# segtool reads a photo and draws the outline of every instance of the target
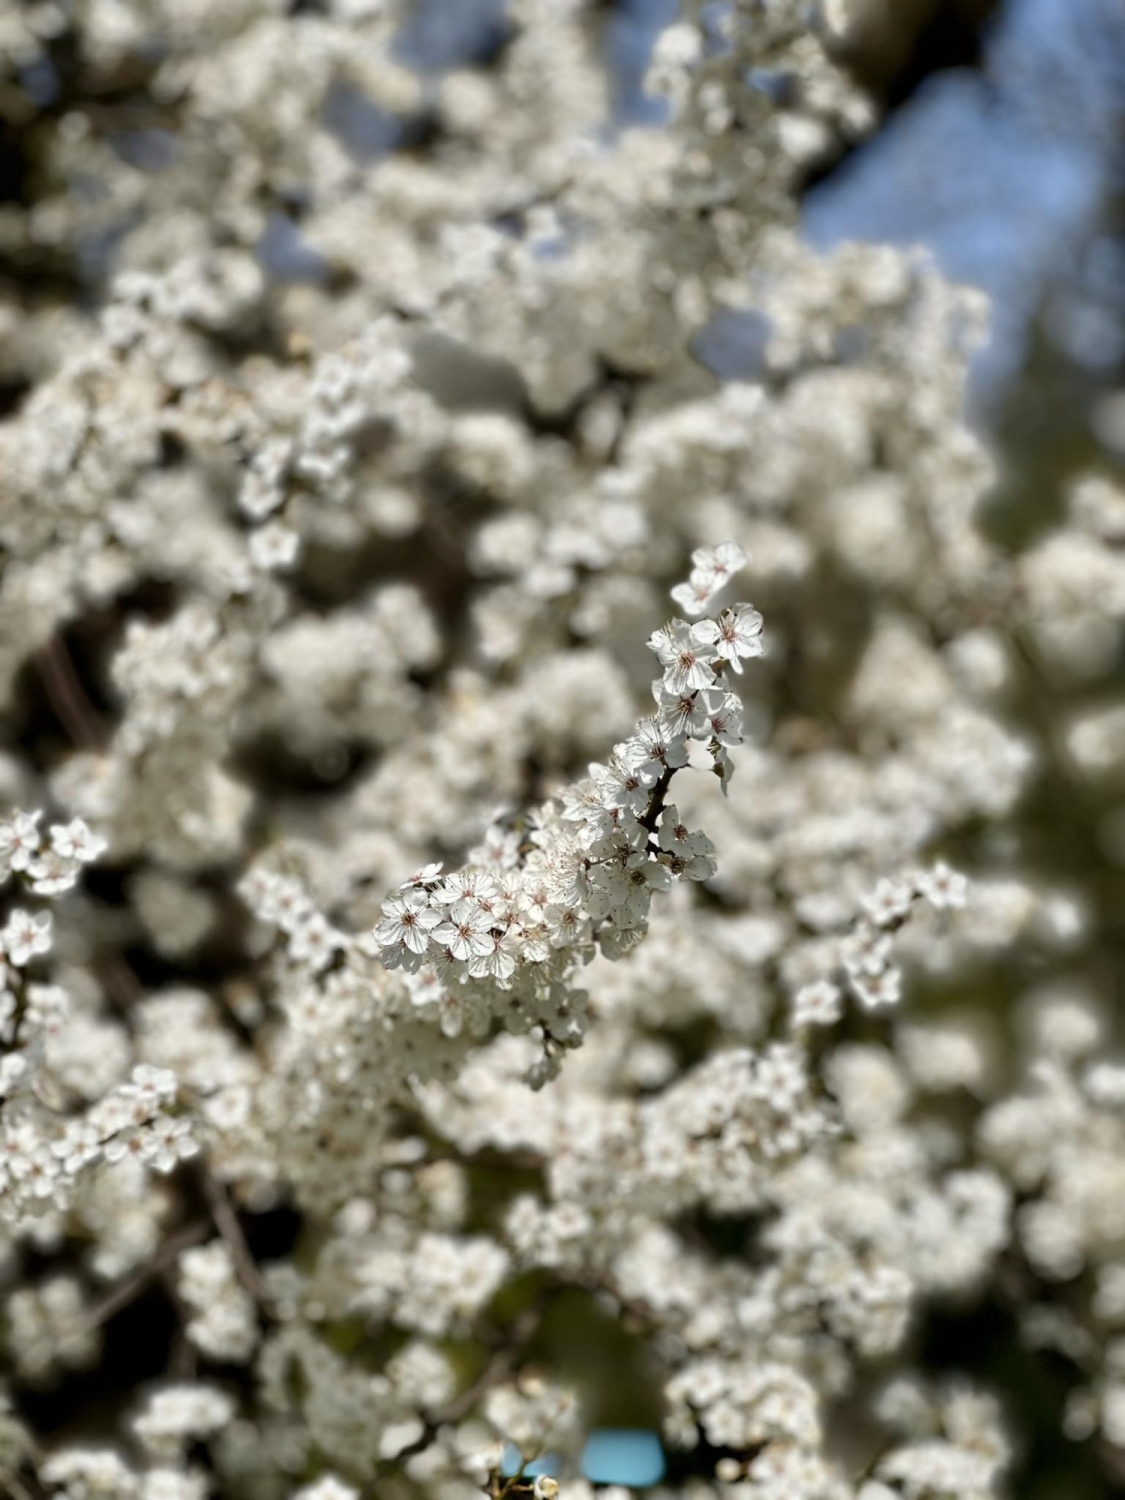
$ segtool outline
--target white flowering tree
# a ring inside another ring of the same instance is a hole
[[[984,310],[919,256],[861,244],[816,257],[792,230],[803,175],[873,124],[873,109],[840,66],[850,7],[793,0],[687,1],[655,38],[646,85],[665,123],[631,121],[604,60],[602,7],[590,0],[466,5],[437,64],[414,47],[429,8],[397,0],[47,0],[0,13],[0,111],[16,189],[0,211],[0,1171],[0,1492],[22,1500],[590,1500],[578,1455],[599,1424],[660,1427],[669,1463],[662,1500],[983,1500],[1045,1473],[1054,1494],[1106,1496],[1125,1470],[1125,1090],[1111,1019],[1125,709],[1113,682],[1125,618],[1125,492],[1104,474],[1074,475],[1051,527],[1007,548],[986,527],[996,461],[962,419],[965,362]]]

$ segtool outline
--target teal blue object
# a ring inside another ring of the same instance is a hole
[[[508,1443],[504,1448],[501,1460],[501,1472],[503,1476],[509,1477],[517,1473],[521,1467],[522,1458],[519,1450],[514,1444]]]
[[[530,1477],[541,1475],[556,1477],[560,1471],[561,1464],[557,1455],[549,1453],[543,1457],[527,1465],[525,1471],[526,1475]]]
[[[561,1466],[557,1455],[549,1453],[533,1462],[528,1463],[523,1471],[529,1477],[540,1475],[556,1476]],[[505,1446],[501,1461],[501,1473],[506,1477],[511,1477],[520,1471],[522,1459],[519,1449],[512,1443]]]
[[[658,1483],[665,1474],[664,1454],[658,1435],[647,1429],[600,1429],[591,1434],[584,1448],[581,1463],[582,1472],[591,1482],[643,1487]]]

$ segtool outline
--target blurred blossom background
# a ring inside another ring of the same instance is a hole
[[[874,104],[870,128],[811,141],[796,213],[802,242],[821,253],[855,241],[923,248],[948,279],[987,295],[990,331],[971,355],[967,420],[997,456],[997,476],[985,504],[985,531],[1002,550],[1029,549],[1063,522],[1071,485],[1091,473],[1125,481],[1125,0],[854,0],[839,60]],[[114,33],[146,35],[145,0],[105,0],[101,14],[111,66],[74,46],[76,0],[0,0],[0,345],[0,416],[16,417],[39,380],[88,340],[109,288],[144,238],[152,203],[171,220],[177,207],[160,199],[184,152],[176,101],[150,89],[159,58],[116,45]],[[1117,622],[1098,617],[1076,625],[1020,704],[1053,749],[1015,817],[994,824],[974,815],[944,846],[950,860],[1041,873],[1060,894],[1052,911],[1060,947],[1081,927],[1080,972],[1119,1035],[1125,989],[1125,652]],[[590,1419],[582,1470],[596,1484],[642,1487],[707,1474],[719,1450],[665,1451],[655,1364],[630,1315],[577,1288],[542,1321],[535,1349],[555,1376],[581,1389]],[[1056,1352],[1029,1358],[996,1299],[989,1297],[921,1326],[917,1345],[923,1369],[965,1371],[998,1389],[1020,1414],[1015,1493],[1030,1500],[1104,1500],[1125,1495],[1125,1455],[1069,1444],[1056,1419],[1067,1387]],[[414,0],[393,40],[393,60],[422,83],[399,112],[349,80],[327,88],[319,120],[358,171],[426,150],[439,131],[435,101],[443,79],[459,70],[489,69],[513,33],[505,0]],[[168,1339],[167,1306],[143,1302],[110,1330],[100,1366],[33,1389],[27,1404],[46,1439],[95,1431],[125,1391],[157,1375]],[[590,19],[611,81],[601,139],[665,127],[670,105],[645,87],[656,39],[679,15],[677,0],[604,0]],[[302,227],[315,185],[295,175],[277,182],[254,238],[254,258],[270,289],[290,309],[350,295],[354,280]],[[755,305],[721,311],[693,340],[698,367],[723,382],[769,383],[770,313]],[[22,676],[4,745],[30,745],[40,766],[60,759],[68,685]],[[249,752],[242,768],[313,802],[353,773],[360,753],[329,736],[306,760],[291,745],[263,770]],[[443,625],[459,619],[469,581],[464,563],[435,542],[423,561],[408,559]],[[1031,959],[940,1001],[1003,1015],[1052,965]],[[195,965],[190,935],[141,961],[141,979],[218,983],[222,943]],[[110,712],[97,688],[100,654],[122,623],[110,607],[74,634],[70,647],[98,711]],[[355,556],[326,544],[309,561],[309,597],[320,604],[349,597]],[[193,899],[204,932],[218,899],[206,874],[197,886],[148,887],[149,904],[170,903],[190,929]],[[496,408],[512,407],[504,369],[458,371],[453,360],[432,382],[455,411],[460,381],[496,380]],[[289,1250],[294,1218],[281,1208],[261,1215],[253,1248],[264,1258]],[[746,86],[783,103],[788,78],[761,68]],[[100,179],[84,147],[107,153],[127,171]],[[702,9],[713,47],[721,47],[722,3]],[[165,584],[147,582],[136,597],[159,616]],[[101,895],[110,908],[127,904],[109,876]],[[317,0],[292,0],[293,14],[318,14]],[[968,668],[989,677],[988,647]],[[222,33],[221,0],[214,0],[208,22]],[[183,203],[185,223],[207,205]],[[564,254],[548,240],[538,254]],[[488,1196],[487,1168],[475,1188]]]

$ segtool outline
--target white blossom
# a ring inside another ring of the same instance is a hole
[[[5,266],[46,268],[29,295],[0,295],[0,696],[7,728],[0,770],[0,1491],[70,1500],[352,1500],[374,1494],[591,1500],[578,1466],[593,1413],[662,1410],[676,1493],[704,1500],[988,1500],[1023,1483],[1022,1456],[1083,1440],[1082,1470],[1110,1489],[1125,1427],[1125,1079],[1112,990],[1114,868],[1125,862],[1121,796],[1125,493],[1089,444],[1072,479],[1041,463],[1028,510],[1021,461],[965,416],[969,347],[986,326],[984,298],[948,283],[925,253],[854,241],[822,253],[796,232],[804,189],[877,123],[847,59],[892,44],[891,24],[840,0],[606,8],[579,0],[407,4],[404,0],[157,0],[143,6],[30,4],[0,15],[0,101],[22,142],[0,223]],[[999,1357],[964,1359],[980,1384],[930,1361],[984,1307]],[[1057,1400],[1021,1368],[1048,1348],[1065,1376]],[[990,498],[1001,466],[1008,517],[998,544]]]
[[[43,955],[50,951],[52,940],[52,918],[49,912],[32,913],[20,908],[14,908],[10,913],[6,924],[0,931],[0,947],[6,954],[9,962],[18,969],[26,966],[37,956]]]

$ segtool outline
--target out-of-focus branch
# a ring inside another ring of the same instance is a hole
[[[268,1308],[270,1300],[262,1282],[257,1264],[246,1240],[236,1213],[224,1187],[212,1173],[205,1162],[199,1162],[197,1176],[213,1220],[229,1251],[237,1274],[245,1289],[261,1308]]]
[[[152,1281],[156,1280],[173,1264],[182,1251],[207,1239],[211,1231],[211,1224],[205,1220],[199,1220],[186,1225],[167,1239],[151,1258],[131,1276],[119,1284],[88,1312],[83,1324],[87,1330],[101,1326],[138,1297]]]
[[[105,742],[106,734],[97,711],[85,692],[63,639],[57,633],[35,654],[35,661],[49,699],[64,729],[77,747],[87,750],[99,749]]]

